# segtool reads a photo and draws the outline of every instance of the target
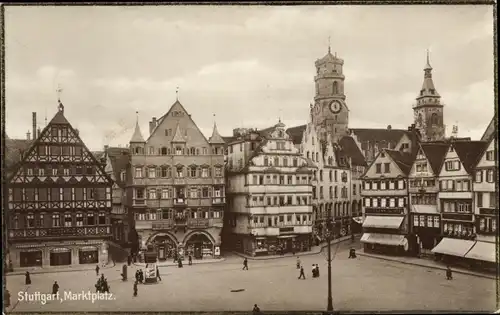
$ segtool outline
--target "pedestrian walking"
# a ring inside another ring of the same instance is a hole
[[[26,271],[25,276],[25,283],[26,285],[30,285],[31,284],[31,280],[29,271]]]
[[[447,266],[446,272],[446,276],[447,280],[451,280],[453,279],[451,267],[449,266]]]
[[[135,277],[137,283],[139,280],[139,270],[136,270]]]
[[[349,252],[349,257],[348,257],[349,259],[353,258],[357,258],[356,257],[355,249],[353,248],[351,248]]]
[[[191,265],[192,265],[192,257],[191,253],[188,257],[188,264]]]
[[[319,266],[317,263],[315,267],[316,273],[316,277],[318,277],[319,279],[320,274],[319,270]]]
[[[260,309],[257,305],[258,304],[254,304],[253,310],[253,314],[255,315],[259,315],[261,314]]]
[[[306,279],[305,276],[304,269],[302,265],[300,268],[300,274],[298,279]]]
[[[138,282],[136,281],[135,281],[133,287],[133,296],[136,297],[137,297],[138,292],[138,288],[137,286]]]
[[[157,279],[159,279],[160,282],[161,280],[161,279],[158,266],[156,266],[156,273]]]
[[[99,276],[99,272],[100,268],[99,265],[96,265],[95,272],[96,270],[96,276]]]
[[[299,269],[300,269],[301,263],[300,257],[297,257],[296,262],[296,268]]]
[[[144,274],[141,268],[139,271],[139,282],[142,283],[143,283],[144,279]]]
[[[55,281],[52,287],[52,294],[55,295],[57,294],[59,289],[59,285],[58,285],[57,281]]]
[[[5,308],[9,307],[11,304],[11,296],[9,291],[7,290],[5,290],[4,293],[4,304]]]
[[[178,263],[178,268],[183,268],[183,265],[182,260],[179,256]]]
[[[243,262],[243,269],[241,270],[248,270],[248,261],[246,257]]]

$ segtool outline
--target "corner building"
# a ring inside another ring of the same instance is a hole
[[[103,163],[95,158],[82,141],[77,130],[65,119],[63,103],[59,103],[58,111],[46,127],[40,132],[13,171],[8,181],[8,230],[7,241],[9,245],[9,257],[13,267],[40,267],[87,264],[103,264],[108,262],[108,249],[112,236],[110,223],[111,199],[113,181],[105,172]]]
[[[140,246],[142,250],[152,246],[156,250],[159,261],[172,258],[177,254],[182,257],[190,254],[196,259],[220,256],[221,233],[225,200],[224,167],[224,142],[214,123],[213,135],[207,140],[178,99],[166,114],[159,119],[153,118],[149,125],[151,134],[148,139],[144,140],[138,124],[130,142],[130,168],[127,181],[129,205],[133,212]]]
[[[311,246],[312,232],[312,179],[314,167],[312,161],[303,157],[293,143],[285,131],[285,125],[280,122],[276,125],[261,131],[253,130],[248,130],[236,135],[228,145],[227,178],[228,198],[227,217],[226,224],[230,234],[230,247],[248,255],[256,256],[265,255],[272,255],[284,252],[294,252],[309,251]]]

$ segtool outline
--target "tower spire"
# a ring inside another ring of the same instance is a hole
[[[60,97],[63,90],[62,89],[58,83],[58,87],[56,91],[57,92],[58,102],[58,109],[60,112],[64,112],[64,106],[61,101],[61,98]]]
[[[426,65],[424,69],[425,70],[432,70],[432,68],[430,64],[430,52],[428,48],[427,50],[426,61]]]
[[[178,99],[179,87],[177,87],[176,90],[176,101],[178,101]]]
[[[331,51],[331,36],[328,36],[328,52],[330,55]]]
[[[137,110],[136,112],[136,124],[135,128],[134,133],[130,141],[130,143],[140,143],[145,142],[140,129],[138,117],[139,112]]]

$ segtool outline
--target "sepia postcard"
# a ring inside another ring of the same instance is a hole
[[[461,5],[399,5],[303,3],[276,5],[207,3],[194,5],[186,3],[152,5],[6,4],[2,6],[2,173],[3,313],[86,313],[194,312],[239,314],[386,312],[494,313],[499,307],[499,221],[496,74],[496,12],[492,3]]]

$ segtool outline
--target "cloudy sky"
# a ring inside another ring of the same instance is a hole
[[[445,105],[445,121],[450,131],[452,125],[459,124],[459,135],[479,138],[493,116],[494,110],[493,75],[493,6],[297,6],[287,7],[239,6],[49,7],[5,7],[6,51],[6,130],[10,138],[24,138],[31,127],[31,112],[37,111],[39,126],[43,128],[45,115],[50,119],[56,113],[58,84],[64,89],[61,95],[66,116],[92,150],[99,150],[105,144],[126,146],[132,134],[137,112],[144,136],[148,136],[148,121],[165,113],[175,101],[178,86],[180,100],[205,135],[210,136],[215,114],[219,130],[223,135],[230,135],[235,127],[266,127],[277,122],[279,116],[289,127],[306,123],[310,104],[314,95],[314,61],[326,54],[330,35],[332,51],[345,60],[346,92],[352,128],[386,127],[389,123],[395,128],[406,128],[413,120],[412,106],[422,83],[426,49],[430,49],[435,83]]]

